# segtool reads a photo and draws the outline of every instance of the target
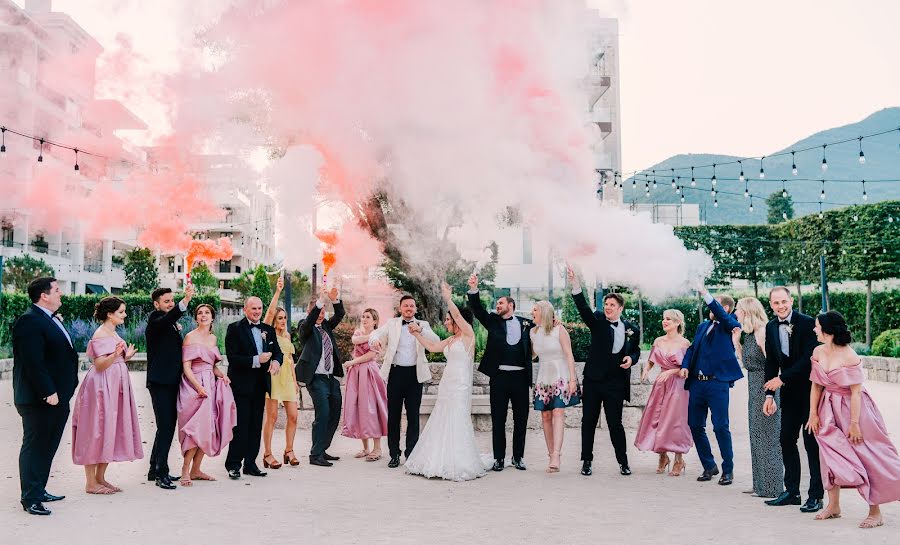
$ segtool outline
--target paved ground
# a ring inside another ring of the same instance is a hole
[[[81,468],[71,464],[69,434],[65,436],[47,489],[68,499],[50,505],[55,513],[49,517],[27,516],[18,505],[17,459],[21,429],[12,401],[11,381],[0,381],[0,432],[5,440],[0,445],[0,511],[2,543],[128,544],[286,542],[321,544],[399,544],[540,543],[756,544],[789,543],[896,543],[900,523],[900,503],[884,506],[886,527],[863,531],[856,528],[867,508],[855,491],[845,491],[842,520],[819,522],[793,508],[772,508],[740,492],[749,484],[749,454],[746,429],[746,381],[738,385],[732,403],[732,427],[735,436],[736,482],[730,487],[694,482],[700,466],[693,452],[688,455],[687,477],[675,478],[655,475],[656,455],[631,452],[634,476],[619,477],[605,431],[599,433],[594,477],[584,478],[578,472],[579,436],[568,430],[561,474],[545,475],[545,454],[541,432],[530,432],[527,447],[528,472],[509,469],[468,483],[451,483],[404,475],[402,470],[388,470],[384,461],[372,464],[350,458],[358,442],[340,438],[330,451],[344,457],[333,469],[306,465],[270,472],[269,477],[229,481],[223,468],[224,456],[209,461],[205,469],[222,481],[166,492],[145,481],[146,461],[112,465],[107,477],[126,491],[110,497],[85,495]],[[868,386],[895,436],[900,432],[900,385],[871,382]],[[146,452],[152,415],[146,389],[137,387]],[[309,446],[308,431],[298,434],[298,454]],[[490,435],[484,432],[477,437],[482,449],[489,451]],[[143,374],[132,374],[136,386],[144,384]],[[177,468],[181,463],[173,450],[170,463]],[[276,453],[282,450],[283,436],[276,438]]]

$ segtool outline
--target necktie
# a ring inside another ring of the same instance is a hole
[[[322,336],[324,364],[324,369],[328,374],[332,374],[333,364],[333,346],[329,335],[321,326],[317,326]]]

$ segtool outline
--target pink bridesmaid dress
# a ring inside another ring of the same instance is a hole
[[[863,386],[861,393],[861,405],[859,424],[863,440],[861,444],[852,444],[846,436],[850,426],[850,386],[863,383],[864,375],[861,363],[826,371],[814,358],[810,378],[815,383],[824,387],[818,409],[820,425],[816,438],[819,444],[822,477],[825,488],[830,489],[836,486],[843,488],[856,488],[869,505],[877,505],[900,500],[900,456],[889,438],[888,433],[880,412]]]
[[[83,380],[74,403],[72,430],[72,450],[73,462],[78,465],[86,465],[137,460],[143,458],[143,454],[138,415],[126,362],[120,355],[112,364],[103,371],[99,371],[92,365]],[[122,341],[118,335],[93,339],[88,343],[87,354],[92,361],[115,352],[116,345]]]
[[[370,438],[379,438],[387,435],[387,397],[386,386],[380,374],[380,368],[378,362],[374,359],[354,366],[347,372],[345,399],[344,418],[341,432],[343,436],[359,439]],[[354,359],[367,353],[371,350],[367,342],[355,345],[353,353]],[[353,335],[363,335],[363,331],[357,330]]]
[[[237,425],[236,404],[231,387],[222,380],[216,378],[213,371],[215,364],[223,359],[217,347],[210,347],[199,344],[190,344],[183,347],[183,361],[192,361],[191,368],[195,378],[207,393],[207,398],[201,398],[186,376],[182,376],[177,402],[178,432],[182,454],[198,446],[206,456],[217,456],[221,451],[233,438],[233,428]]]
[[[639,450],[660,453],[671,452],[683,454],[688,452],[693,444],[690,429],[687,422],[688,406],[688,393],[684,388],[684,379],[676,374],[663,381],[657,378],[653,386],[643,413],[635,441],[635,445]],[[648,358],[663,371],[680,369],[686,349],[679,349],[672,353],[668,353],[654,346]]]

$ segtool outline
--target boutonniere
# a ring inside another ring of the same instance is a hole
[[[265,340],[267,339],[267,332],[265,331],[261,331],[261,337],[264,341]]]
[[[786,330],[789,337],[792,335],[793,329],[793,324],[789,324],[786,326]]]
[[[626,329],[625,333],[626,337],[631,337],[634,333],[635,332],[631,329]]]
[[[175,325],[176,330],[180,332],[181,331],[183,330],[183,327],[181,323],[176,322]]]

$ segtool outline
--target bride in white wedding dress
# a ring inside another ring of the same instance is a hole
[[[467,309],[459,310],[453,302],[449,285],[442,283],[442,294],[449,308],[449,313],[444,323],[451,336],[439,342],[432,342],[421,335],[418,327],[411,323],[409,330],[424,347],[431,352],[443,351],[447,362],[439,387],[435,406],[415,447],[405,464],[408,473],[454,481],[467,481],[483,476],[493,463],[492,455],[479,453],[475,443],[475,437],[471,417],[471,400],[473,379],[475,340],[472,313]]]

